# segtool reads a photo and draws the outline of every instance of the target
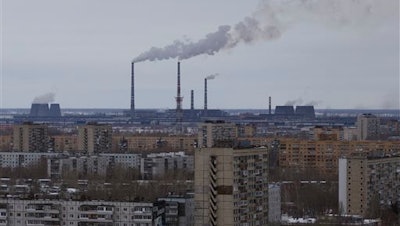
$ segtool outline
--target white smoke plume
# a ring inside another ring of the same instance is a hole
[[[323,102],[319,100],[313,100],[311,101],[310,101],[304,104],[306,106],[317,106],[321,104]]]
[[[48,93],[38,96],[34,98],[33,103],[38,104],[47,104],[53,102],[54,102],[55,98],[55,93],[50,93],[52,92]]]
[[[216,73],[214,74],[212,74],[206,77],[205,79],[210,80],[214,79],[220,74]]]
[[[258,41],[272,40],[280,37],[288,28],[296,23],[307,21],[322,23],[326,25],[340,27],[344,26],[361,27],[369,25],[383,20],[389,16],[396,16],[397,0],[263,0],[253,14],[245,18],[234,26],[226,25],[219,26],[218,30],[212,33],[207,34],[204,38],[195,42],[175,40],[173,43],[164,47],[153,47],[136,57],[133,61],[135,62],[161,60],[176,58],[181,60],[204,54],[213,55],[221,50],[232,48],[241,43],[252,43]]]
[[[290,100],[285,103],[285,106],[289,106],[300,105],[304,102],[302,98],[298,98],[294,100]]]

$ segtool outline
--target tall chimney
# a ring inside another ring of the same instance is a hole
[[[204,110],[207,110],[207,78],[205,78],[204,81]]]
[[[180,73],[180,63],[178,60],[177,69],[177,86],[176,107],[176,118],[177,128],[177,132],[181,133],[182,131],[182,120],[183,116],[182,107],[182,103],[183,97],[181,96],[181,92]]]
[[[271,96],[269,96],[269,114],[270,116],[272,112],[271,111],[272,106],[271,105]]]
[[[194,110],[194,90],[191,90],[191,110]]]
[[[135,106],[134,89],[134,62],[132,62],[131,65],[131,94],[130,109],[130,113],[131,119],[132,121],[135,116]]]

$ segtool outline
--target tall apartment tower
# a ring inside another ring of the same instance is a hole
[[[47,152],[49,149],[49,142],[48,129],[47,125],[41,124],[36,124],[29,122],[19,125],[13,125],[13,151],[24,152]]]
[[[268,156],[266,148],[202,148],[195,151],[195,225],[200,226],[210,226],[221,225],[228,226],[251,225],[268,225]]]
[[[223,121],[206,121],[206,122],[199,125],[198,142],[198,147],[209,147],[209,148],[213,147],[218,143],[224,142],[228,143],[232,143],[238,136],[238,132],[237,127],[234,123],[227,123]]]
[[[112,129],[111,125],[92,123],[82,126],[78,127],[78,149],[84,153],[90,155],[99,153],[110,152],[112,147]]]
[[[339,210],[341,210],[343,214],[360,215],[364,216],[378,212],[377,208],[383,207],[387,208],[396,203],[400,203],[400,181],[399,177],[400,169],[400,157],[377,157],[354,156],[346,158],[339,158]]]
[[[378,139],[380,134],[380,130],[379,129],[380,125],[380,121],[378,117],[374,115],[370,114],[362,114],[357,117],[357,136],[358,140],[371,140]]]

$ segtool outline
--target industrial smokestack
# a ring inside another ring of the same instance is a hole
[[[134,62],[132,62],[131,65],[131,94],[130,109],[130,113],[131,119],[132,121],[135,116],[135,105],[134,88]]]
[[[207,78],[205,78],[204,81],[204,110],[207,110]]]
[[[271,111],[272,108],[271,103],[271,96],[269,96],[269,115],[273,114],[272,113],[272,109]]]
[[[181,96],[181,92],[180,73],[180,63],[178,60],[177,69],[177,86],[176,107],[176,116],[177,128],[177,132],[180,133],[182,132],[182,120],[183,116],[182,107],[182,103],[183,97]]]
[[[194,110],[194,90],[191,90],[191,110]]]

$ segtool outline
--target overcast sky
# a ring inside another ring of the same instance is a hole
[[[29,108],[35,97],[48,93],[55,93],[55,100],[64,108],[130,108],[130,62],[152,47],[164,48],[179,39],[183,43],[196,42],[217,31],[221,25],[229,25],[229,43],[216,51],[211,52],[215,55],[201,54],[181,61],[183,108],[190,108],[190,90],[195,90],[195,108],[203,108],[204,77],[217,72],[219,76],[209,81],[208,108],[268,108],[268,96],[272,96],[273,106],[291,103],[298,105],[313,103],[319,108],[399,108],[399,0],[326,0],[327,4],[319,4],[314,0],[286,0],[281,2],[252,0],[242,1],[219,1],[212,0],[194,1],[173,0],[167,1],[111,0],[1,0],[1,108]],[[178,59],[167,59],[156,61],[145,61],[135,64],[136,86],[136,108],[175,108],[176,84],[176,66]],[[262,31],[253,33],[246,28],[239,38],[236,27],[246,16],[258,22]],[[266,35],[263,28],[272,28],[273,33]],[[234,38],[238,38],[238,42],[232,45]]]

